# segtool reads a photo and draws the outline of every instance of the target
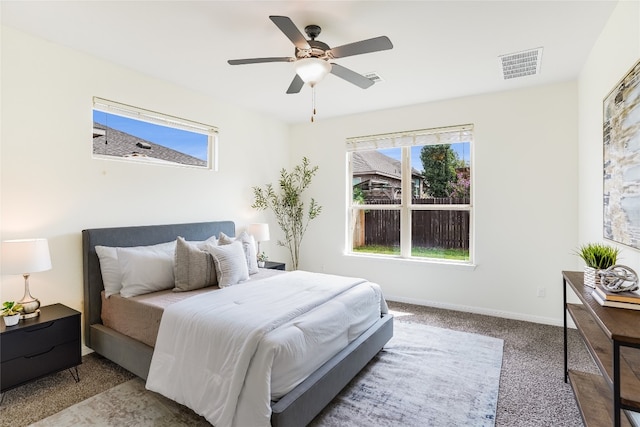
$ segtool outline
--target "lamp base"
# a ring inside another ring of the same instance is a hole
[[[24,313],[20,315],[20,319],[25,320],[23,319],[28,319],[37,317],[40,315],[40,311],[38,308],[37,310],[31,313]]]
[[[23,310],[21,316],[22,319],[26,319],[39,316],[40,312],[39,313],[40,301],[36,298],[35,298],[30,294],[29,287],[29,274],[25,273],[24,275],[25,283],[25,290],[23,298],[17,302],[22,306]]]
[[[38,310],[40,306],[40,302],[38,299],[34,298],[30,295],[25,295],[22,300],[18,301],[19,304],[22,305],[24,314],[29,314],[34,312]]]

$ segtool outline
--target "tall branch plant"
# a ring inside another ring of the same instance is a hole
[[[285,235],[285,239],[276,241],[278,245],[288,248],[291,258],[293,271],[298,269],[300,253],[300,247],[302,240],[310,221],[316,218],[321,213],[322,207],[311,197],[307,208],[302,196],[304,192],[309,186],[318,169],[318,166],[310,166],[308,158],[304,157],[301,165],[297,165],[290,173],[284,167],[280,172],[280,176],[277,193],[272,184],[267,184],[265,188],[253,187],[254,199],[253,208],[260,210],[270,209],[274,212],[278,225]]]

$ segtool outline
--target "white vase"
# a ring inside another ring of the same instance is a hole
[[[265,266],[265,261],[258,261],[258,267],[260,268],[264,268]]]
[[[584,269],[584,285],[589,287],[594,288],[600,283],[600,276],[599,274],[600,270],[591,267],[585,266]]]
[[[6,326],[12,326],[17,325],[20,319],[20,314],[14,314],[16,315],[7,316],[3,316],[3,319]]]

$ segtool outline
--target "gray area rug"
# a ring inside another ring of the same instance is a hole
[[[494,426],[502,362],[503,340],[495,338],[423,325],[395,322],[394,336],[383,350],[313,422],[312,426],[443,426]]]
[[[396,322],[394,336],[384,349],[340,394],[313,422],[313,426],[450,426],[494,426],[502,361],[503,343],[501,339],[417,324]],[[145,389],[143,381],[136,378],[96,395],[32,425],[37,426],[120,426],[125,425],[148,426],[188,426],[209,425],[203,419],[188,409]]]
[[[85,426],[108,427],[137,426],[172,427],[191,426],[210,426],[210,424],[187,408],[161,396],[145,389],[144,380],[137,377],[72,406],[60,412],[31,425],[42,427],[70,427]]]

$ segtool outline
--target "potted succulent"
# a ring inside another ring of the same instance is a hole
[[[582,258],[586,265],[584,268],[584,285],[595,288],[600,282],[600,277],[599,272],[616,264],[618,253],[619,255],[620,250],[612,246],[600,243],[589,243],[579,247],[575,254]]]
[[[268,257],[265,252],[261,252],[257,257],[259,267],[262,268],[264,267],[266,262],[268,259]]]
[[[20,313],[23,309],[22,305],[18,303],[12,301],[8,301],[3,303],[2,308],[0,315],[2,316],[6,326],[14,326],[19,322],[20,318]]]

